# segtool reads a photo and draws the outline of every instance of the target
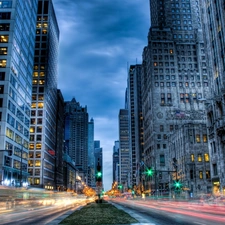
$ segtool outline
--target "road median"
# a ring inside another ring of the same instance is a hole
[[[94,202],[86,205],[79,210],[77,210],[69,216],[59,223],[59,224],[64,225],[87,225],[108,224],[125,224],[138,223],[138,221],[127,213],[122,210],[119,209],[113,205],[103,200],[102,203],[98,203]]]

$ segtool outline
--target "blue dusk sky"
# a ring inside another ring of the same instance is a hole
[[[89,116],[89,120],[93,117],[95,129],[94,139],[99,140],[103,149],[103,171],[104,175],[103,180],[105,190],[110,190],[112,182],[112,157],[114,141],[118,140],[118,118],[119,110],[125,107],[125,91],[127,84],[128,67],[137,63],[141,63],[143,49],[147,44],[147,36],[150,24],[149,0],[53,0],[60,31],[58,88],[61,89],[65,101],[71,101],[73,97],[83,106],[87,106]]]

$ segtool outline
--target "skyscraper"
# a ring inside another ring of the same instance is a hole
[[[129,142],[129,137],[128,118],[128,110],[126,109],[120,109],[119,114],[119,145],[119,160],[120,170],[119,168],[120,175],[119,179],[120,177],[119,183],[122,184],[125,189],[129,187],[127,186],[130,186],[130,161]]]
[[[115,143],[113,149],[113,157],[112,155],[113,161],[113,169],[112,167],[113,171],[112,170],[113,177],[112,175],[113,179],[113,183],[116,182],[118,183],[119,181],[119,141],[115,141]]]
[[[153,167],[157,171],[166,171],[171,161],[168,156],[168,136],[176,130],[180,128],[184,123],[204,124],[204,105],[197,100],[208,95],[208,88],[209,82],[201,19],[201,13],[199,1],[167,0],[162,1],[154,0],[150,0],[151,24],[148,36],[148,45],[144,48],[143,55],[142,97],[143,105],[144,144],[145,164],[149,167]],[[158,173],[155,173],[155,179],[146,177],[147,182],[150,178],[150,187],[156,192],[157,188]],[[163,172],[160,180],[160,184],[163,190],[168,186],[168,176]],[[204,154],[204,152],[209,150],[200,148],[195,150],[195,155],[200,154]],[[182,159],[178,159],[179,163],[183,163]]]
[[[38,6],[36,26],[36,35],[35,50],[33,74],[33,84],[32,93],[30,137],[29,154],[29,166],[28,170],[30,174],[29,180],[31,185],[52,189],[55,187],[55,168],[56,134],[56,130],[57,88],[57,66],[58,54],[59,30],[52,1],[53,0],[38,0]]]
[[[213,188],[212,193],[225,195],[225,144],[224,146],[225,138],[225,119],[224,115],[225,109],[225,42],[224,34],[225,30],[225,20],[224,16],[225,14],[224,1],[202,1],[202,10],[205,14],[204,22],[205,24],[205,35],[207,46],[207,53],[209,61],[205,69],[210,71],[210,91],[211,95],[207,98],[206,96],[204,103],[206,104],[208,134],[209,140],[211,171],[212,182]]]
[[[95,165],[94,148],[94,121],[92,117],[88,124],[88,186],[93,187],[95,187]]]
[[[128,82],[127,80],[128,86],[127,90],[128,100],[128,104],[129,138],[130,147],[129,145],[130,152],[131,172],[131,184],[132,186],[136,185],[136,186],[140,184],[141,182],[140,163],[143,159],[144,154],[143,153],[143,125],[142,120],[143,122],[142,111],[141,78],[142,69],[142,65],[138,64],[140,65],[131,65],[129,69],[128,76]]]
[[[71,101],[66,101],[64,111],[65,109],[65,147],[68,154],[75,163],[76,167],[79,171],[79,175],[82,179],[84,181],[87,183],[88,155],[88,116],[87,107],[82,107],[79,102],[77,102],[74,97]]]
[[[32,89],[32,77],[36,22],[37,0],[30,1],[24,0],[14,0],[10,1],[1,1],[0,8],[0,180],[4,185],[21,186],[27,184],[27,179],[29,175],[27,172],[28,159],[29,137],[30,115],[30,109]]]

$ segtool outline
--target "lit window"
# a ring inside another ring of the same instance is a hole
[[[36,103],[32,103],[31,106],[31,108],[36,108]]]
[[[206,143],[207,141],[207,135],[205,133],[203,136],[203,142]]]
[[[196,142],[199,143],[200,143],[200,135],[198,134],[196,134]]]
[[[191,154],[191,161],[194,162],[194,154]]]
[[[29,144],[29,150],[34,150],[34,144]]]
[[[34,72],[33,75],[33,77],[38,77],[38,72]]]
[[[38,106],[38,108],[43,108],[44,107],[44,103],[40,103],[39,101]]]
[[[198,162],[202,162],[202,154],[198,154]]]
[[[30,127],[30,133],[34,133],[35,131],[35,127]]]
[[[5,68],[6,66],[7,60],[5,59],[0,59],[0,68]]]
[[[1,35],[0,38],[0,43],[4,42],[2,43],[8,43],[9,37],[8,35]]]
[[[41,161],[39,160],[35,160],[35,165],[36,167],[40,167],[41,163]]]
[[[41,149],[42,145],[41,143],[37,143],[36,145],[36,149]]]
[[[173,50],[171,48],[170,50],[170,54],[173,54]]]
[[[209,154],[207,153],[205,153],[204,156],[206,162],[209,162]]]
[[[199,179],[203,179],[203,171],[199,171]]]

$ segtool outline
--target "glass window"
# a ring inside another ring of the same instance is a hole
[[[194,154],[191,154],[191,161],[194,162]]]
[[[202,162],[202,154],[198,154],[198,162]]]
[[[199,171],[199,179],[203,179],[203,171]]]
[[[198,134],[196,134],[196,142],[199,143],[200,143],[200,135]]]
[[[8,43],[9,37],[8,35],[0,35],[0,43]]]
[[[0,59],[0,68],[5,68],[6,67],[7,61],[6,59]]]
[[[204,154],[205,162],[209,162],[209,154],[207,153]]]

